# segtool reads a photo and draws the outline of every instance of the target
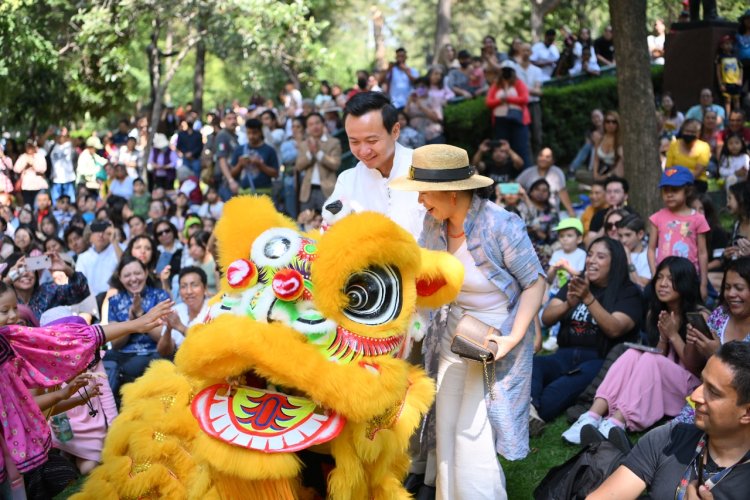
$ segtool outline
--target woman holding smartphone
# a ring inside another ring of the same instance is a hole
[[[572,279],[551,299],[542,316],[542,322],[548,327],[560,321],[560,330],[558,336],[558,350],[552,355],[534,357],[532,380],[532,406],[530,418],[530,430],[533,436],[540,434],[546,421],[550,421],[570,406],[592,381],[601,368],[608,352],[615,344],[635,338],[642,315],[642,299],[640,289],[629,279],[626,253],[621,243],[608,237],[599,237],[589,246],[584,273]]]
[[[711,336],[702,333],[692,325],[688,325],[687,334],[687,342],[695,345],[699,352],[707,358],[714,354],[722,344],[735,340],[746,342],[750,342],[750,257],[741,257],[734,260],[728,261],[722,282],[718,308],[710,315],[707,321]]]
[[[686,342],[688,323],[691,313],[699,311],[708,317],[708,311],[700,305],[699,282],[695,267],[686,258],[669,256],[657,266],[655,276],[648,285],[650,298],[646,320],[646,328],[651,345],[656,345],[657,353],[631,348],[619,357],[609,369],[597,391],[593,404],[562,436],[565,441],[572,444],[581,444],[581,429],[586,425],[593,425],[607,438],[611,429],[616,428],[638,431],[648,428],[666,415],[675,415],[679,413],[687,396],[700,384],[699,373],[707,359],[697,349],[695,344]]]
[[[38,321],[43,312],[56,306],[78,304],[87,298],[90,294],[87,280],[83,273],[76,271],[56,253],[45,254],[49,257],[49,267],[36,267],[43,264],[32,265],[27,259],[41,261],[42,254],[35,256],[25,256],[17,254],[8,258],[11,262],[16,259],[10,268],[4,281],[8,284],[12,284],[19,304],[27,305],[31,309]],[[58,271],[64,272],[68,278],[68,283],[64,285],[59,285],[50,280],[40,285],[38,270],[48,269],[50,273]]]

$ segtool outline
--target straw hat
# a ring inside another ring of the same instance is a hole
[[[452,191],[476,189],[492,185],[494,181],[487,177],[476,174],[475,166],[470,165],[467,152],[460,148],[448,145],[424,145],[414,150],[409,176],[402,176],[390,182],[390,188],[406,191]]]

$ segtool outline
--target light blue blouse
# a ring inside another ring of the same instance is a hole
[[[510,334],[518,308],[521,292],[545,275],[520,217],[487,200],[474,196],[464,223],[467,247],[477,267],[508,299],[508,316],[502,325],[493,325],[505,335]],[[532,323],[523,339],[506,357],[496,362],[494,391],[495,399],[491,398],[485,387],[485,399],[490,422],[496,435],[496,451],[509,460],[522,460],[529,453],[528,434],[528,416],[530,399],[534,330]],[[423,351],[426,369],[431,376],[436,377],[437,371],[441,331],[446,327],[446,315],[436,311],[432,315],[428,332],[423,342]],[[420,240],[420,246],[434,250],[447,250],[444,224],[427,214],[424,220],[423,230]],[[434,445],[434,427],[428,424],[426,437],[428,446]]]

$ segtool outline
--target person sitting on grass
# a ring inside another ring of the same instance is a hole
[[[695,344],[687,343],[687,313],[701,310],[697,272],[689,261],[681,257],[668,257],[659,264],[655,278],[649,283],[649,308],[646,321],[646,329],[652,342],[662,353],[654,353],[630,348],[615,361],[608,371],[597,391],[593,404],[571,427],[562,434],[563,440],[571,444],[580,444],[582,427],[589,424],[595,426],[606,437],[613,426],[638,431],[648,428],[666,415],[679,415],[686,396],[701,383],[696,376],[706,359],[697,351]],[[704,316],[708,318],[708,311],[704,309]]]
[[[750,370],[750,344],[734,341],[723,345],[716,354],[709,359],[702,373],[703,383],[689,396],[695,404],[696,416],[694,424],[667,424],[652,430],[642,437],[624,461],[599,488],[587,496],[587,500],[627,500],[639,498],[646,489],[651,499],[747,499],[750,482]]]
[[[542,321],[547,327],[560,321],[561,325],[558,337],[559,349],[552,356],[534,356],[532,376],[530,430],[533,436],[540,434],[545,423],[552,420],[572,404],[591,382],[599,371],[609,350],[619,342],[634,339],[642,313],[642,300],[640,290],[628,278],[626,254],[621,243],[608,237],[601,237],[589,246],[584,274],[569,281],[550,302],[542,315]]]

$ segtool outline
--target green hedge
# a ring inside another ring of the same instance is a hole
[[[566,164],[571,161],[582,144],[584,133],[590,123],[590,111],[596,107],[604,110],[617,109],[618,105],[616,81],[616,76],[603,76],[591,78],[578,84],[556,87],[545,87],[543,101],[543,142],[552,147],[560,164]],[[445,126],[448,143],[467,149],[471,154],[482,140],[490,136],[490,114],[482,97],[450,105],[445,108]],[[656,94],[660,93],[663,68],[654,66],[652,70],[652,80]]]

